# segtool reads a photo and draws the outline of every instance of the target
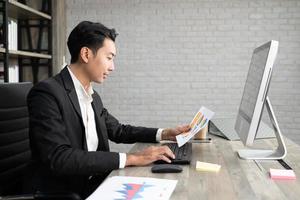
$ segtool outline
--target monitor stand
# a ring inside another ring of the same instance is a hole
[[[287,152],[285,144],[280,130],[270,101],[268,97],[266,97],[266,107],[276,136],[278,144],[278,146],[276,150],[270,150],[250,149],[243,149],[238,151],[239,156],[243,159],[258,160],[277,160],[282,159],[286,156]]]

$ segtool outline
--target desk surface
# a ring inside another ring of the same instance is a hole
[[[247,199],[251,200],[256,199],[286,199],[291,200],[300,198],[300,146],[287,139],[285,140],[288,152],[285,160],[295,171],[297,178],[296,180],[280,180],[275,181],[269,178],[269,168],[283,168],[277,161],[259,161],[261,168],[254,161],[238,159],[237,150],[245,148],[240,141],[229,141],[215,136],[211,136],[213,140],[212,143],[193,143],[193,158],[191,164],[183,166],[183,172],[176,174],[155,174],[151,173],[151,166],[141,167],[128,167],[124,169],[115,170],[108,176],[128,176],[149,177],[171,179],[175,179],[179,181],[170,199],[228,199],[232,200],[237,199]],[[214,163],[222,165],[221,169],[218,173],[210,172],[200,172],[195,170],[196,160],[200,161]],[[274,148],[276,143],[276,139],[264,139],[255,142],[255,147],[262,148]],[[133,152],[151,145],[158,145],[160,144],[137,143],[130,151]]]

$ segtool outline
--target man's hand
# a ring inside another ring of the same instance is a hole
[[[178,126],[175,128],[168,128],[163,130],[162,135],[162,140],[169,140],[176,141],[176,136],[182,133],[188,132],[190,129],[191,128],[189,124],[185,125]]]
[[[153,146],[149,146],[151,147],[146,148],[143,150],[142,151],[131,154],[127,154],[126,165],[124,166],[142,166],[147,165],[155,161],[159,160],[163,160],[169,163],[171,162],[170,158],[174,159],[176,157],[175,156],[168,146],[157,146],[159,147]]]
[[[141,166],[148,165],[158,160],[163,160],[169,163],[171,162],[170,158],[175,160],[175,156],[168,146],[151,146],[139,152],[138,152],[130,154],[127,154],[126,161],[126,165],[124,166]],[[176,136],[182,133],[184,133],[190,130],[190,125],[180,125],[182,126],[178,126],[175,128],[170,128],[164,129],[161,136],[162,140],[171,140],[175,141],[176,140]]]

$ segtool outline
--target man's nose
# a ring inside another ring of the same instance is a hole
[[[113,71],[115,68],[114,63],[113,61],[109,68],[110,71]]]

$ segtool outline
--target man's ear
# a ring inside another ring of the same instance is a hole
[[[88,63],[88,60],[90,55],[89,54],[91,53],[89,49],[86,47],[82,47],[80,51],[80,56],[82,60],[82,62],[87,63]]]

